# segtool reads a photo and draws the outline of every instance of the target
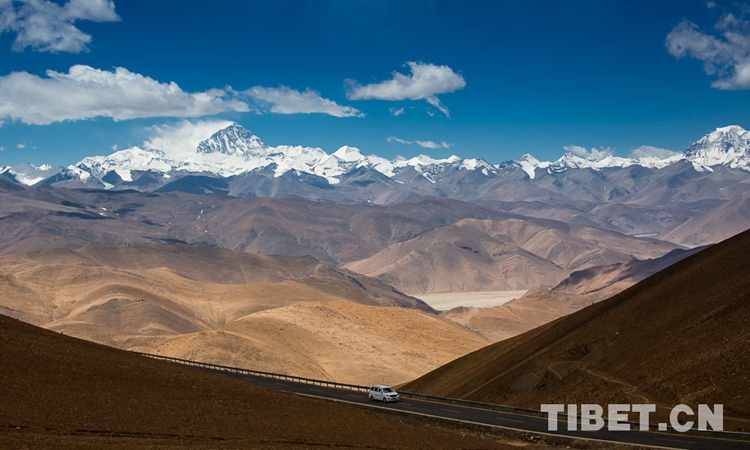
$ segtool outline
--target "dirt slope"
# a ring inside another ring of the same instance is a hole
[[[590,227],[557,224],[550,221],[542,224],[512,218],[504,220],[491,220],[465,219],[430,231],[412,239],[394,243],[371,257],[350,263],[344,266],[356,272],[380,279],[407,293],[416,294],[433,292],[490,291],[524,289],[541,286],[553,287],[574,271],[604,264],[625,263],[635,258],[642,259],[657,257],[675,248],[672,244],[650,240],[644,240]]]
[[[561,317],[572,313],[592,304],[593,300],[583,296],[553,291],[542,288],[537,288],[528,291],[524,296],[498,307],[483,308],[467,307],[458,307],[441,313],[441,317],[447,318],[479,332],[493,343],[513,337],[553,321]]]
[[[657,403],[659,415],[676,404],[724,404],[726,429],[750,429],[750,361],[747,354],[750,337],[750,230],[689,257],[645,280],[616,296],[522,335],[484,348],[420,378],[405,386],[408,390],[537,408],[543,403]]]
[[[185,367],[152,360],[110,348],[64,336],[0,315],[0,399],[0,449],[77,449],[154,450],[183,449],[214,450],[260,448],[271,449],[331,448],[430,449],[510,449],[518,447],[499,442],[499,438],[483,437],[462,433],[458,427],[447,429],[421,419],[407,419],[353,406],[311,399],[264,389],[242,381]]]
[[[142,244],[132,245],[90,244],[78,250],[60,249],[0,257],[0,312],[59,332],[119,348],[159,354],[357,384],[405,382],[487,344],[485,338],[449,320],[440,318],[423,302],[400,293],[381,282],[344,270],[334,269],[308,257],[273,257],[203,246]]]
[[[600,301],[611,297],[621,292],[631,286],[691,255],[706,248],[705,246],[687,250],[678,249],[658,258],[642,260],[635,260],[624,263],[594,267],[575,272],[552,289],[556,292],[584,296],[593,301]]]

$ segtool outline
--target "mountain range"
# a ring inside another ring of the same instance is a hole
[[[60,167],[24,165],[2,168],[21,183],[32,185],[40,183],[53,184],[74,180],[92,187],[119,188],[142,185],[135,182],[147,172],[161,175],[167,185],[183,175],[199,174],[226,178],[256,172],[273,173],[273,177],[280,178],[290,172],[295,176],[309,175],[322,178],[331,186],[339,185],[361,169],[374,171],[389,179],[403,181],[405,173],[415,172],[430,183],[437,184],[451,171],[477,172],[488,178],[496,178],[515,169],[522,169],[530,179],[535,179],[539,170],[557,174],[572,169],[614,169],[638,166],[645,168],[663,168],[681,161],[689,162],[698,172],[710,172],[716,166],[750,171],[750,132],[736,125],[719,128],[694,143],[683,152],[666,158],[651,157],[625,158],[608,155],[603,158],[585,158],[569,152],[554,162],[541,162],[528,153],[518,160],[494,165],[482,159],[453,156],[438,160],[423,154],[409,159],[399,157],[391,161],[373,154],[365,157],[357,147],[343,146],[331,155],[319,148],[284,145],[273,147],[237,123],[233,124],[216,132],[193,149],[180,153],[134,147],[116,152],[108,156],[87,157],[76,164],[65,168]]]
[[[378,278],[410,294],[434,292],[522,289],[538,286],[552,287],[574,271],[597,266],[658,257],[681,246],[653,238],[631,236],[590,226],[522,216],[467,202],[435,197],[424,197],[391,205],[353,204],[342,205],[311,201],[297,197],[273,198],[236,197],[211,194],[196,195],[179,192],[151,193],[53,188],[49,187],[25,188],[9,184],[5,193],[0,182],[0,254],[14,254],[60,247],[79,248],[91,242],[115,244],[151,243],[166,244],[197,244],[266,255],[309,256],[334,267],[342,267]]]
[[[235,196],[270,197],[298,196],[312,200],[333,203],[370,203],[387,205],[425,196],[452,198],[489,206],[511,213],[597,227],[632,235],[647,235],[690,246],[713,243],[744,230],[750,220],[750,199],[747,195],[750,178],[750,133],[737,125],[720,128],[698,140],[681,153],[662,159],[653,157],[627,158],[608,156],[601,159],[584,158],[569,152],[555,162],[541,162],[531,155],[494,165],[482,159],[462,159],[455,155],[441,160],[422,155],[410,159],[400,158],[390,160],[374,155],[365,156],[358,148],[344,146],[329,155],[323,149],[298,146],[270,146],[248,130],[235,123],[218,131],[194,148],[179,152],[135,147],[104,156],[88,157],[69,167],[34,166],[29,164],[0,168],[0,178],[20,185],[154,192],[180,191],[197,194],[211,193]],[[731,220],[716,224],[710,220],[726,216]]]

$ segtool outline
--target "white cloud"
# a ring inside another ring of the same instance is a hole
[[[444,141],[438,143],[430,140],[426,141],[417,140],[413,141],[409,141],[393,136],[387,138],[387,142],[395,142],[403,144],[410,145],[416,144],[424,148],[433,149],[437,149],[448,148],[452,146],[452,143],[448,143]]]
[[[670,157],[678,155],[680,153],[667,149],[650,146],[642,146],[638,148],[633,150],[631,154],[632,158],[651,158],[666,159]]]
[[[378,83],[362,85],[352,80],[347,80],[351,85],[347,95],[350,100],[368,100],[372,99],[396,101],[401,100],[425,100],[449,117],[449,111],[438,98],[437,94],[454,92],[465,87],[466,83],[462,76],[456,73],[449,67],[445,65],[440,66],[432,64],[409,62],[407,64],[412,72],[410,76],[395,72],[392,79]]]
[[[720,37],[710,35],[700,30],[698,26],[689,21],[685,20],[671,30],[666,39],[667,51],[678,59],[685,57],[691,57],[702,61],[706,74],[719,77],[710,86],[725,90],[750,89],[750,21],[741,19],[730,13],[725,13],[715,27],[721,33]],[[744,6],[745,11],[743,16],[750,11],[750,6]],[[711,1],[707,6],[711,8]]]
[[[387,138],[387,142],[395,142],[403,144],[411,145],[414,142],[410,141],[407,141],[403,139],[398,138],[394,136],[391,136]]]
[[[280,114],[293,114],[302,113],[306,114],[317,113],[325,114],[340,118],[347,117],[365,117],[362,112],[352,107],[339,105],[334,101],[324,98],[317,92],[313,90],[307,89],[303,92],[298,91],[282,85],[278,88],[268,88],[257,86],[244,92],[243,94],[250,97],[258,102],[271,105],[270,112]]]
[[[4,151],[5,149],[5,147],[4,146],[0,146],[0,152]]]
[[[229,111],[249,111],[248,105],[233,98],[235,94],[230,90],[214,89],[206,92],[192,93],[184,92],[175,82],[163,83],[146,76],[131,72],[123,68],[117,68],[112,72],[81,65],[70,67],[68,74],[48,70],[45,78],[24,72],[15,72],[0,78],[0,119],[7,118],[20,121],[24,123],[41,125],[68,120],[80,120],[98,117],[110,117],[117,121],[139,118],[158,117],[197,117]]]
[[[16,145],[16,148],[19,149],[24,149],[26,148],[26,144],[22,143],[20,143]]]
[[[398,109],[394,108],[389,108],[389,110],[393,115],[397,117],[404,114],[405,113],[405,109],[403,107]]]
[[[84,20],[99,22],[111,22],[121,20],[115,11],[115,6],[113,0],[71,0],[62,5],[46,0],[0,0],[0,33],[16,33],[16,38],[13,44],[13,51],[22,51],[29,46],[35,50],[47,52],[68,52],[77,53],[88,50],[92,37],[74,26],[75,21]]]
[[[603,149],[591,148],[590,150],[580,146],[574,145],[562,147],[567,151],[576,155],[580,157],[598,161],[613,155],[613,151],[609,148],[601,148]]]
[[[452,144],[450,144],[444,141],[439,143],[432,141],[424,141],[416,140],[415,143],[420,146],[424,148],[435,149],[444,148],[448,148],[452,146]]]
[[[196,149],[200,142],[211,137],[214,133],[231,125],[232,121],[220,120],[208,120],[196,121],[182,120],[173,125],[164,125],[149,127],[149,131],[153,134],[147,140],[142,143],[143,148],[149,150],[160,150],[171,156],[190,155],[194,154]]]

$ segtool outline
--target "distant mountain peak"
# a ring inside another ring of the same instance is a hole
[[[697,170],[709,170],[713,166],[727,166],[731,168],[739,168],[750,171],[750,132],[737,125],[732,125],[719,128],[694,143],[684,152],[685,158],[693,164]]]
[[[214,133],[211,137],[201,142],[196,149],[197,153],[207,154],[214,153],[219,153],[229,155],[247,156],[266,152],[269,146],[249,130],[234,122],[231,125]]]
[[[365,157],[358,148],[354,147],[347,146],[343,146],[331,155],[336,157],[340,160],[349,162],[358,161],[365,159]]]

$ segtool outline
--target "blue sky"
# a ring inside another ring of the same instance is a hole
[[[69,165],[89,155],[103,155],[125,148],[205,128],[219,120],[237,121],[272,145],[289,144],[321,147],[330,154],[344,144],[389,158],[416,155],[478,157],[497,163],[530,153],[542,160],[555,160],[569,148],[582,153],[630,156],[635,151],[678,151],[718,127],[736,124],[750,129],[750,3],[702,1],[521,1],[253,0],[175,1],[108,0],[0,0],[0,166],[23,163]]]

